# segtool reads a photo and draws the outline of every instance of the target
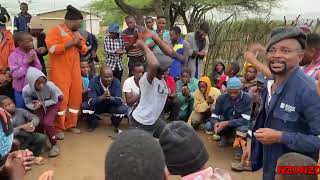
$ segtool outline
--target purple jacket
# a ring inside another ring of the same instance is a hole
[[[13,52],[10,55],[8,61],[9,67],[12,75],[13,81],[13,87],[15,91],[22,92],[23,87],[26,85],[26,76],[28,68],[32,66],[40,70],[42,69],[42,67],[39,60],[37,56],[35,56],[35,60],[36,59],[32,64],[28,64],[27,61],[27,57],[28,59],[29,55],[34,54],[36,55],[36,51],[34,50],[32,50],[28,53],[26,53],[22,51],[18,48],[15,48]]]

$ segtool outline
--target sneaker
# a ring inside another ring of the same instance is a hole
[[[206,130],[205,133],[209,135],[212,135],[213,133],[213,131],[210,131]]]
[[[71,128],[70,131],[71,132],[74,134],[80,134],[81,132],[81,130],[77,128]]]
[[[60,149],[58,145],[54,145],[54,147],[53,145],[49,152],[48,156],[51,157],[55,157],[59,155],[60,153]]]
[[[234,155],[234,160],[241,160],[242,156],[242,153],[240,152],[235,152]]]
[[[231,168],[232,170],[241,171],[252,171],[252,170],[251,166],[244,165],[243,163],[239,162],[235,163],[233,163],[231,164]]]
[[[213,136],[212,136],[214,141],[220,141],[221,139],[221,137],[217,134],[213,134]]]
[[[92,132],[96,130],[92,128],[88,128],[87,132],[88,130],[88,132]]]
[[[64,132],[60,131],[61,132],[56,133],[56,138],[59,140],[64,140]]]

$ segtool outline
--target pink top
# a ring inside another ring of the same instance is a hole
[[[32,50],[28,53],[26,53],[22,51],[18,48],[15,48],[13,52],[10,55],[8,61],[9,66],[12,76],[13,81],[12,83],[14,90],[19,91],[17,92],[22,92],[23,87],[26,85],[25,77],[27,72],[28,68],[32,66],[40,70],[42,69],[42,67],[38,58],[35,50]],[[28,64],[27,61],[28,57],[33,54],[35,54],[35,60],[32,64]]]
[[[216,168],[213,170],[214,169],[210,167],[202,171],[197,172],[193,174],[188,175],[181,178],[183,180],[231,180],[229,173],[221,169]]]

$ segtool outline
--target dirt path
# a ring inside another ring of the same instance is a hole
[[[41,173],[47,170],[55,170],[55,180],[104,180],[104,161],[107,150],[112,141],[108,136],[112,135],[112,129],[110,125],[110,121],[104,120],[99,122],[100,124],[99,128],[93,133],[86,132],[86,126],[84,122],[80,122],[80,126],[83,131],[80,135],[75,135],[70,133],[66,133],[65,140],[59,142],[61,149],[61,155],[56,158],[48,159],[45,165],[41,166],[35,166],[32,171],[28,173],[26,180],[37,180]],[[200,133],[210,154],[210,159],[208,163],[211,167],[217,167],[230,170],[230,163],[233,162],[232,148],[221,148],[217,147],[216,143],[211,140],[209,136],[203,133]],[[250,173],[252,172],[237,173],[231,172],[234,179],[241,180],[256,180],[261,179],[262,172]],[[124,124],[122,128],[125,129],[127,125],[127,121],[125,119],[122,124]],[[177,177],[170,177],[170,180],[175,180],[180,179]]]

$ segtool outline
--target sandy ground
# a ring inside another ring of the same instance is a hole
[[[46,165],[40,166],[34,166],[32,171],[28,172],[26,180],[35,180],[46,170],[55,170],[54,180],[104,180],[104,161],[107,150],[113,140],[108,136],[112,136],[112,129],[109,118],[104,118],[104,120],[100,121],[100,127],[93,133],[86,132],[86,126],[84,122],[80,122],[80,128],[83,130],[81,134],[77,135],[69,133],[65,133],[65,140],[59,142],[61,149],[61,155],[55,158],[47,159]],[[206,133],[199,132],[206,145],[208,151],[211,156],[207,165],[213,167],[217,167],[229,170],[234,180],[254,180],[261,179],[262,175],[261,171],[252,173],[248,172],[237,173],[230,170],[230,163],[233,162],[233,148],[219,148],[215,142],[211,140],[210,136],[205,134]],[[122,129],[126,129],[128,125],[125,118],[122,123]],[[171,176],[169,180],[178,180],[178,177]]]

